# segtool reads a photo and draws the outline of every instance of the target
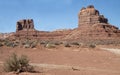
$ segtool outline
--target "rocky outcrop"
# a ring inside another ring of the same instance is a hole
[[[33,31],[28,31],[20,30],[22,31],[17,31],[15,34],[16,39],[33,39],[46,40],[61,40],[71,32],[71,30],[65,31],[52,31],[54,32],[40,31],[35,30]]]
[[[106,19],[103,15],[100,15],[98,10],[95,9],[93,5],[89,5],[87,8],[83,7],[80,11],[78,15],[79,19],[79,24],[78,22],[79,27],[84,27],[87,26],[85,25],[90,26],[97,23],[108,23],[107,17]]]
[[[120,30],[115,26],[108,23],[108,19],[103,16],[105,15],[101,15],[98,10],[95,9],[93,5],[89,5],[89,6],[85,8],[84,6],[80,11],[78,15],[79,22],[78,23],[78,28],[77,28],[70,30],[58,30],[51,32],[42,31],[38,31],[34,29],[34,24],[32,19],[27,19],[21,20],[17,22],[17,27],[15,35],[16,38],[25,39],[23,38],[27,39],[26,38],[32,39],[47,40],[75,40],[92,39],[115,39],[120,38]]]
[[[100,15],[99,11],[95,9],[93,5],[91,5],[86,8],[84,6],[80,11],[78,15],[79,22],[78,23],[78,28],[74,29],[70,34],[65,37],[65,39],[69,39],[70,41],[70,39],[74,40],[79,39],[111,39],[120,38],[120,31],[117,26],[116,28],[115,26],[108,23],[108,19],[103,16],[105,15]]]
[[[16,25],[16,31],[25,30],[34,30],[34,24],[33,19],[22,19],[24,20],[19,20]]]
[[[63,38],[71,32],[71,30],[67,30],[57,31],[50,32],[44,31],[39,31],[34,29],[34,26],[33,19],[23,19],[25,20],[21,20],[17,21],[17,23],[16,27],[17,25],[16,29],[15,38],[18,39],[16,38],[21,39],[32,39],[47,40],[53,40],[58,39],[56,40]]]
[[[16,34],[12,32],[10,33],[0,33],[0,39],[4,39],[8,38],[13,39],[14,38],[14,34]]]

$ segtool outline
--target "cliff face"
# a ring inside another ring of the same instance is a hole
[[[85,8],[84,6],[80,11],[78,15],[78,28],[77,28],[70,30],[54,31],[53,32],[39,31],[35,30],[34,25],[34,23],[32,19],[24,19],[17,22],[16,29],[15,37],[18,38],[24,39],[25,38],[33,39],[48,40],[72,40],[89,39],[113,39],[120,38],[120,30],[115,26],[108,23],[108,19],[103,16],[105,15],[101,15],[98,10],[95,9],[93,5],[89,5],[89,6]]]
[[[33,19],[25,19],[17,21],[16,25],[16,29],[15,38],[20,39],[32,39],[47,40],[57,40],[55,39],[60,40],[62,38],[63,38],[71,32],[71,30],[67,30],[55,31],[51,32],[41,31],[35,30],[34,25]]]
[[[86,8],[84,6],[80,11],[78,15],[79,22],[78,23],[78,28],[77,28],[70,33],[70,34],[65,37],[65,39],[109,39],[113,38],[111,39],[119,38],[120,36],[120,30],[116,27],[115,26],[108,23],[108,19],[103,16],[105,15],[100,15],[99,11],[94,8],[95,7],[91,5]]]
[[[87,25],[87,26],[91,26],[98,23],[106,23],[107,24],[108,23],[108,19],[106,18],[102,15],[100,15],[99,11],[94,8],[95,7],[91,5],[86,8],[84,6],[80,11],[78,15],[79,19],[79,24],[78,22],[79,26],[79,27],[83,27]]]

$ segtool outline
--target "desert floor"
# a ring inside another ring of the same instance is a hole
[[[27,55],[30,60],[30,64],[34,66],[35,66],[36,71],[39,71],[35,73],[28,73],[26,72],[18,74],[21,75],[120,75],[120,50],[119,46],[114,46],[110,45],[108,46],[98,46],[95,48],[77,47],[70,47],[58,46],[55,48],[50,48],[52,49],[45,48],[42,46],[35,48],[23,48],[17,47],[13,48],[2,46],[4,47],[0,47],[0,75],[15,75],[15,74],[11,72],[9,73],[4,72],[2,66],[3,68],[3,64],[8,57],[13,53],[15,53],[18,55]]]

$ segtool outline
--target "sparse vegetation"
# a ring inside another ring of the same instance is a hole
[[[31,48],[35,48],[37,46],[37,42],[34,41],[33,43],[32,41]]]
[[[94,44],[89,44],[90,49],[91,48],[95,48],[97,46]]]
[[[81,45],[77,42],[73,42],[70,44],[75,45],[79,45],[77,46]]]
[[[5,40],[0,40],[0,47],[4,46],[11,47],[13,48],[18,46],[24,48],[35,48],[40,45],[43,45],[45,48],[47,45],[48,44],[52,44],[56,46],[58,45],[62,45],[61,44],[65,46],[66,47],[72,47],[70,46],[77,47],[81,47],[79,46],[83,47],[87,47],[92,46],[89,44],[102,45],[112,45],[110,44],[116,45],[120,44],[120,40],[109,40],[111,39],[105,40],[88,40],[90,39],[86,40],[72,41],[63,41],[49,40],[33,40],[29,39],[25,40],[26,39],[21,40],[17,40],[3,39]],[[82,43],[84,44],[81,44]]]
[[[41,46],[42,45],[44,45],[48,44],[49,41],[40,41]]]
[[[17,73],[24,72],[32,72],[33,70],[33,68],[30,64],[29,66],[29,61],[27,57],[24,55],[23,55],[20,57],[19,57],[14,53],[9,57],[11,58],[7,59],[4,65],[4,70],[7,72],[12,72],[13,71]]]
[[[7,39],[4,43],[5,46],[9,47],[13,47],[13,48],[18,45],[13,42],[8,40]]]
[[[24,48],[30,48],[30,44],[26,44],[25,43]]]
[[[72,46],[68,43],[64,43],[64,47],[70,47]]]
[[[40,44],[43,45],[45,46],[43,47],[50,48],[55,48],[57,46],[55,45],[60,45],[62,43],[58,41],[40,41]]]
[[[54,42],[50,42],[55,45],[60,45],[62,43],[58,41],[52,41]]]
[[[55,48],[55,45],[50,43],[49,43],[44,46],[47,48]]]
[[[3,45],[0,41],[0,47],[4,46]]]
[[[21,44],[25,47],[23,48],[35,48],[37,46],[37,42],[36,41],[26,40],[26,41]]]

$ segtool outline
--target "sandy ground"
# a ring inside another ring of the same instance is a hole
[[[101,49],[109,51],[118,55],[120,55],[120,49],[108,48],[101,48]]]
[[[5,61],[11,54],[15,52],[16,54],[21,55],[27,55],[30,60],[31,65],[37,66],[36,67],[36,71],[37,69],[38,73],[22,73],[19,75],[120,75],[120,55],[118,54],[116,54],[107,50],[109,48],[107,47],[102,47],[101,45],[99,49],[99,47],[94,49],[88,48],[84,48],[72,47],[68,48],[61,46],[60,46],[56,48],[51,49],[45,48],[41,46],[41,47],[36,48],[32,49],[28,48],[28,49],[16,47],[17,48],[1,47],[0,48],[0,61],[1,63]],[[9,73],[3,72],[2,65],[0,65],[0,75],[16,75],[12,73]],[[100,49],[101,47],[105,49]]]

